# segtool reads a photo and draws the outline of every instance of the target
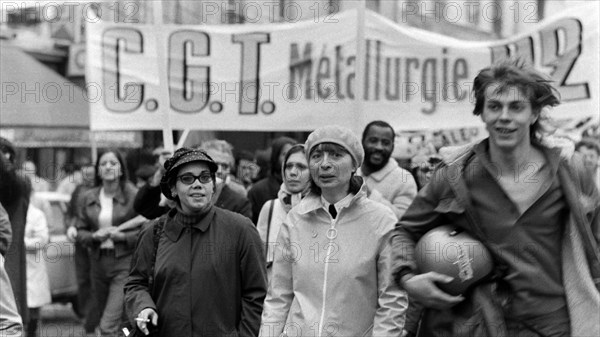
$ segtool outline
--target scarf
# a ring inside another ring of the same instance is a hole
[[[278,198],[280,202],[286,213],[287,213],[294,207],[307,195],[309,191],[309,187],[305,188],[302,192],[298,193],[292,193],[288,191],[284,182],[280,187],[278,194]]]

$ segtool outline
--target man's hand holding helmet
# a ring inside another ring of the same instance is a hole
[[[427,272],[427,273],[416,275],[412,274],[408,274],[403,277],[401,281],[403,287],[406,291],[411,299],[420,303],[429,308],[440,309],[447,309],[459,303],[465,299],[462,295],[454,296],[450,295],[439,289],[436,283],[449,283],[454,279],[449,276],[434,272]]]

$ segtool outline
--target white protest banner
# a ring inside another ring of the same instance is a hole
[[[319,21],[288,24],[209,26],[166,25],[162,26],[95,23],[87,27],[87,65],[88,95],[91,102],[91,130],[124,130],[161,129],[166,113],[173,129],[276,131],[310,130],[326,124],[337,124],[354,128],[357,120],[355,105],[356,11],[347,11]],[[550,76],[562,96],[563,104],[550,112],[556,119],[576,119],[598,114],[600,89],[598,6],[578,7],[538,24],[536,29],[507,40],[488,42],[468,42],[398,25],[372,12],[367,12],[364,75],[364,120],[384,119],[400,130],[416,130],[472,127],[481,126],[481,121],[472,115],[471,86],[477,72],[495,61],[510,56],[525,59]],[[162,67],[168,71],[168,81],[159,82],[158,70]],[[168,102],[158,98],[167,91]]]

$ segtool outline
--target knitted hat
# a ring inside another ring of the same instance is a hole
[[[357,166],[361,166],[364,158],[364,151],[361,143],[358,137],[349,129],[344,127],[333,125],[329,125],[317,129],[310,134],[305,142],[307,161],[313,148],[318,145],[324,143],[332,143],[341,146],[348,151],[353,159],[354,159]]]
[[[184,164],[192,162],[203,162],[207,164],[211,173],[213,176],[218,169],[218,167],[211,157],[202,150],[198,150],[184,147],[175,151],[174,155],[165,162],[164,167],[166,171],[162,178],[160,183],[161,191],[168,199],[174,200],[176,198],[172,195],[169,183],[169,181],[172,176],[177,173],[177,168]]]

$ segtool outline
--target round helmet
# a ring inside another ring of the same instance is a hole
[[[450,276],[454,278],[450,283],[442,283],[436,284],[440,289],[451,295],[458,295],[463,293],[472,285],[489,275],[493,268],[493,262],[489,251],[481,242],[462,230],[450,225],[445,225],[433,229],[426,233],[418,242],[415,248],[415,259],[420,273],[426,273],[432,271]]]

